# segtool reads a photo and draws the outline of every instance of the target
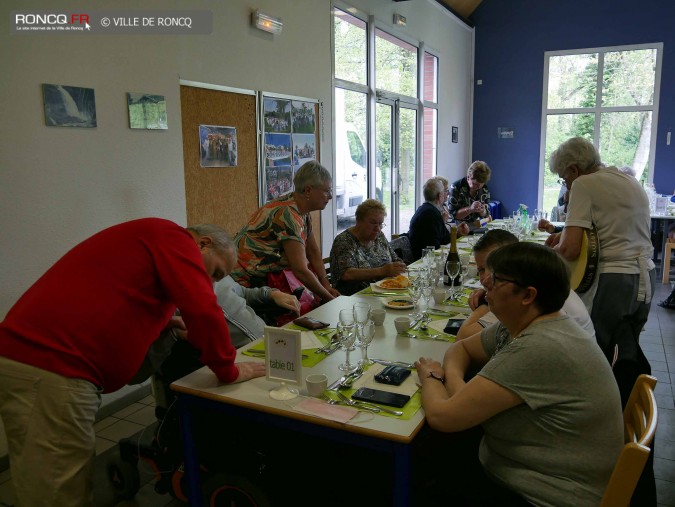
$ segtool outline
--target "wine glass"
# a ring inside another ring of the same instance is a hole
[[[339,365],[338,369],[346,372],[350,372],[356,369],[357,365],[350,363],[350,351],[353,350],[353,346],[356,338],[355,327],[353,320],[350,324],[345,324],[342,322],[338,322],[337,329],[337,333],[339,337],[339,342],[342,349],[345,350],[346,357],[345,358],[345,362]]]
[[[355,325],[355,322],[353,309],[342,309],[339,313],[339,322],[345,326],[352,326],[352,329]],[[350,344],[350,350],[355,350],[353,346],[353,341],[351,346]]]
[[[375,326],[373,320],[368,320],[357,328],[357,335],[362,352],[362,360],[358,362],[360,366],[368,366],[373,362],[368,357],[368,347],[374,338],[375,330]]]
[[[419,268],[408,268],[407,270],[407,274],[410,285],[414,285],[418,278],[419,278],[420,274]]]
[[[414,284],[410,285],[408,289],[410,297],[413,303],[413,307],[414,307],[413,311],[410,315],[411,318],[417,318],[419,315],[417,308],[420,298],[422,294],[421,286],[421,282],[419,280]]]
[[[422,296],[426,301],[427,307],[431,306],[431,300],[433,288],[434,286],[433,281],[434,280],[430,277],[423,281],[421,290]]]
[[[353,305],[353,314],[354,320],[358,326],[363,325],[366,321],[370,319],[371,309],[371,305],[367,303],[363,302],[358,302]]]
[[[451,286],[450,293],[451,291],[451,297],[450,295],[451,300],[455,300],[454,282],[455,278],[459,275],[461,268],[461,263],[457,260],[451,260],[446,262],[445,266],[447,274],[450,280]]]

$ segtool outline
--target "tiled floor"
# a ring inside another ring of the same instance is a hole
[[[658,379],[656,390],[659,409],[659,423],[657,431],[654,466],[659,506],[675,507],[675,311],[660,308],[655,304],[670,295],[671,286],[658,284],[648,322],[641,336],[641,344],[652,366],[653,373]],[[161,495],[154,491],[153,474],[147,466],[139,465],[142,487],[132,502],[115,500],[105,475],[105,459],[121,439],[136,434],[156,421],[154,413],[154,399],[150,396],[134,403],[96,423],[97,438],[96,507],[185,507],[184,503],[173,498],[169,494]],[[0,472],[0,505],[12,505],[14,501],[9,472]]]

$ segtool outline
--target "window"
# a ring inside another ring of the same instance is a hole
[[[335,140],[335,207],[338,233],[354,224],[356,206],[369,196],[384,202],[388,211],[383,231],[386,236],[407,231],[420,194],[420,178],[434,176],[436,169],[436,150],[438,78],[438,57],[425,50],[423,44],[386,31],[367,21],[367,15],[349,7],[335,6],[334,11],[334,52]]]
[[[605,164],[619,167],[630,166],[635,170],[637,180],[653,182],[653,171],[656,115],[658,111],[658,93],[660,74],[662,44],[646,45],[546,53],[545,60],[543,124],[542,129],[545,134],[541,156],[541,170],[543,174],[543,209],[550,210],[557,204],[559,189],[557,182],[558,177],[548,170],[548,160],[551,152],[569,137],[578,136],[585,137],[596,145]]]

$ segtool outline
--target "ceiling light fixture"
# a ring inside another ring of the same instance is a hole
[[[281,19],[266,14],[259,10],[255,10],[252,14],[251,20],[252,26],[269,33],[276,34],[274,35],[282,33],[283,24]]]

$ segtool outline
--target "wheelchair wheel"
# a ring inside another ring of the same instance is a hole
[[[106,468],[107,476],[117,496],[122,499],[128,500],[132,499],[136,495],[140,488],[140,474],[136,465],[118,458],[113,458],[107,464]]]
[[[202,486],[202,492],[205,507],[270,507],[270,503],[268,498],[264,491],[258,486],[244,477],[237,475],[219,472],[208,475]]]

